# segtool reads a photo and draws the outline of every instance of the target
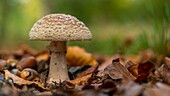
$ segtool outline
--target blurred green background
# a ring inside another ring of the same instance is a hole
[[[169,29],[170,21],[170,0],[1,0],[0,3],[0,48],[11,47],[11,48],[16,47],[20,44],[24,43],[29,45],[36,49],[41,49],[41,50],[45,49],[49,42],[35,41],[29,41],[28,34],[33,24],[39,19],[43,16],[52,13],[62,13],[69,14],[75,16],[86,24],[92,32],[93,36],[93,40],[91,41],[73,42],[69,42],[69,45],[78,45],[85,48],[90,52],[94,53],[111,55],[115,53],[133,54],[139,52],[139,50],[150,49],[154,50],[156,53],[161,54],[170,55],[170,43],[169,45],[170,37],[170,33]]]

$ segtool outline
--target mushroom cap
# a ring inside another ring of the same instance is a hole
[[[43,17],[34,24],[29,33],[29,38],[32,40],[38,40],[55,41],[73,41],[88,40],[92,39],[92,35],[90,31],[85,25],[84,23],[80,21],[75,17],[70,15],[62,14],[50,14]]]

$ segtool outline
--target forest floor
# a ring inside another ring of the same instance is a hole
[[[58,83],[54,82],[54,84],[48,86],[46,81],[48,76],[50,60],[50,53],[46,50],[40,52],[32,48],[27,45],[21,45],[18,49],[14,50],[1,50],[0,53],[0,95],[5,96],[54,96],[52,95],[59,96],[169,96],[170,92],[170,58],[166,56],[162,56],[158,55],[151,50],[146,50],[139,52],[139,54],[131,56],[120,54],[115,54],[111,56],[105,56],[94,54],[89,53],[84,49],[77,46],[69,46],[67,50],[67,56],[66,54],[67,59],[68,71],[70,79],[63,82]],[[29,74],[20,75],[25,71],[28,71]]]

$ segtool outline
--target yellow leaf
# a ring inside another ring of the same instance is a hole
[[[86,50],[77,46],[70,46],[72,47],[68,47],[67,50],[67,55],[66,53],[67,61],[69,66],[81,66],[88,65],[92,66],[96,64],[97,64],[97,62],[92,54],[85,51]]]

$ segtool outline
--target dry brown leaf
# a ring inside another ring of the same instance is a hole
[[[35,93],[36,95],[37,96],[52,96],[53,95],[51,91],[47,91],[43,92],[39,92]]]
[[[100,87],[95,86],[98,88],[100,88],[103,92],[107,92],[107,93],[117,89],[117,87],[114,81],[115,80],[109,79],[105,79],[103,80],[101,85],[98,86]]]
[[[138,66],[138,76],[136,80],[136,82],[147,81],[147,79],[151,72],[154,68],[154,64],[152,62],[148,61],[147,61],[143,63],[140,63]]]
[[[119,58],[121,65],[124,61],[124,56],[120,54],[115,54],[114,56],[105,58],[105,62],[104,62],[99,66],[99,70],[103,70],[112,63],[112,60]]]
[[[32,85],[33,84],[38,86],[43,89],[45,89],[44,84],[40,83],[41,82],[28,81],[21,78],[11,73],[7,70],[4,70],[5,74],[5,79],[8,80],[10,78],[12,78],[13,82],[18,85]]]
[[[170,86],[166,85],[162,83],[156,83],[156,85],[152,88],[147,88],[144,92],[144,96],[169,96],[170,94]]]
[[[133,63],[134,62],[128,61],[129,62],[125,63],[125,67],[127,68],[130,73],[131,71],[131,74],[137,78],[138,76],[138,65]]]
[[[122,79],[123,78],[122,74],[118,71],[117,70],[115,67],[114,68],[112,64],[110,65],[104,69],[104,72],[101,76],[104,74],[110,75],[109,76],[113,79]],[[101,73],[100,71],[98,74]]]
[[[67,50],[67,54],[66,55],[69,67],[70,66],[81,66],[88,65],[92,66],[96,64],[97,64],[97,62],[92,54],[86,52],[85,49],[81,48],[77,46],[70,46],[72,47],[68,47]]]
[[[123,83],[118,90],[120,95],[121,96],[141,96],[139,95],[143,92],[144,88],[144,87],[138,84],[133,81],[129,80],[124,80]]]
[[[119,61],[119,59],[115,59],[111,62],[113,63],[111,64],[104,69],[104,72],[100,71],[99,73],[102,73],[97,75],[102,76],[104,76],[102,74],[104,73],[108,75],[113,79],[122,79],[124,77],[128,79],[135,80],[136,78],[126,69],[124,65],[122,65]]]
[[[137,79],[125,68],[126,67],[122,65],[119,61],[119,59],[116,59],[112,61],[112,68],[114,68],[117,72],[118,73],[122,74],[122,76],[129,79],[133,80]]]
[[[163,65],[155,72],[157,76],[158,74],[158,78],[159,77],[165,82],[169,84],[170,84],[170,58],[166,57],[165,58],[164,62],[165,60],[165,64],[161,64]]]
[[[77,78],[84,76],[89,74],[94,73],[97,71],[99,65],[97,64],[91,67],[79,74],[78,74]]]
[[[92,73],[86,75],[85,76],[79,77],[73,80],[67,81],[75,85],[81,85],[87,83],[87,82],[92,75]]]
[[[88,79],[92,76],[92,74],[96,72],[98,68],[98,64],[97,64],[93,66],[84,71],[77,76],[76,79],[68,81],[69,82],[75,85],[79,85],[87,83]]]
[[[170,64],[170,58],[169,57],[165,57],[165,61],[164,59],[166,66],[167,64],[169,68]]]
[[[134,62],[128,61],[125,65],[128,70],[132,75],[136,77],[136,81],[135,79],[136,82],[147,81],[147,79],[151,72],[154,68],[154,64],[152,62],[148,61],[143,62],[143,63],[136,64],[132,63]]]

